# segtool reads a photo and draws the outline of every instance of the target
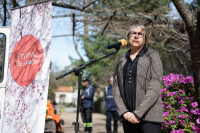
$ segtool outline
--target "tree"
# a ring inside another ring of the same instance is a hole
[[[91,55],[90,49],[92,49],[93,45],[103,45],[98,43],[99,39],[104,39],[105,41],[112,40],[116,40],[122,38],[126,38],[126,33],[128,29],[132,24],[137,23],[144,24],[150,32],[150,42],[147,47],[155,49],[159,51],[163,64],[164,70],[164,74],[167,75],[172,72],[177,73],[191,75],[191,71],[190,60],[187,53],[181,49],[182,50],[176,50],[181,48],[187,49],[188,40],[182,36],[185,35],[185,31],[182,21],[178,22],[169,22],[173,25],[174,29],[170,29],[168,26],[169,24],[168,20],[164,17],[165,18],[164,22],[161,18],[170,10],[166,7],[163,6],[167,4],[165,0],[153,3],[152,1],[148,1],[145,5],[145,1],[137,1],[133,2],[128,0],[124,1],[116,1],[109,0],[111,1],[100,1],[92,6],[97,10],[103,12],[113,12],[115,13],[120,12],[121,14],[126,13],[130,13],[135,15],[141,15],[137,17],[119,16],[115,15],[111,16],[101,16],[93,17],[95,16],[85,18],[81,18],[81,20],[77,20],[78,22],[83,21],[85,26],[90,24],[91,26],[89,31],[94,31],[92,34],[108,36],[103,38],[96,36],[92,36],[88,38],[93,40],[90,46],[91,47],[87,47],[88,39],[83,39],[80,41],[84,41],[83,45],[86,52],[86,56],[90,59],[92,59],[90,53]],[[97,86],[101,88],[102,84],[106,84],[105,81],[99,79],[95,81]],[[99,76],[95,72],[89,71],[91,75],[95,76]],[[152,5],[153,8],[147,8],[148,4]],[[156,18],[149,18],[148,15],[152,15]],[[87,32],[84,31],[84,35],[87,35]],[[110,37],[109,35],[112,35],[116,37]],[[165,45],[161,44],[165,41]],[[183,48],[182,45],[187,45]],[[179,24],[182,26],[177,26]],[[109,79],[105,78],[107,81]],[[160,3],[160,7],[158,6]],[[158,14],[161,12],[162,14]]]
[[[193,72],[194,82],[195,90],[197,94],[197,96],[196,98],[198,102],[198,107],[200,107],[200,51],[200,30],[200,7],[196,8],[197,9],[193,12],[190,11],[186,4],[183,0],[172,0],[181,17],[185,23],[188,33],[190,45],[190,49],[191,57]]]

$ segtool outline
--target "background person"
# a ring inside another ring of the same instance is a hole
[[[93,101],[94,93],[94,89],[89,83],[89,81],[86,77],[83,81],[82,85],[83,85],[82,91],[81,94],[81,115],[84,127],[84,131],[91,133],[92,131],[93,124],[92,123],[92,109],[94,106],[94,99]]]
[[[65,133],[61,131],[61,124],[64,125],[64,120],[60,119],[60,116],[59,115],[55,115],[54,113],[54,109],[50,101],[51,100],[47,100],[47,103],[46,112],[47,110],[46,115],[46,120],[54,120],[56,125],[56,133]]]
[[[112,116],[114,121],[113,126],[113,133],[117,133],[118,123],[117,124],[118,120],[118,115],[115,104],[112,93],[113,79],[113,77],[111,77],[110,80],[110,85],[105,88],[104,93],[106,108],[106,127],[107,133],[111,133],[111,124]]]
[[[148,41],[148,34],[143,25],[138,24],[130,27],[129,31],[127,35],[128,44],[130,45],[131,49],[127,51],[126,55],[122,55],[118,58],[114,74],[113,89],[113,94],[116,106],[118,113],[122,119],[124,132],[127,133],[160,133],[161,129],[161,125],[164,121],[163,114],[162,101],[160,93],[162,87],[162,83],[163,73],[162,64],[158,52],[154,50],[145,48]]]

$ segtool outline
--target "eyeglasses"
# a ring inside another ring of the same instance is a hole
[[[144,37],[145,33],[141,32],[130,32],[130,34],[128,34],[132,37],[136,37],[134,36],[139,35],[137,36],[141,38]]]

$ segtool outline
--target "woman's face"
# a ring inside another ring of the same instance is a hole
[[[137,27],[136,27],[132,29],[130,34],[129,37],[129,42],[131,47],[143,47],[143,46],[145,42],[145,34],[142,30],[141,28]]]

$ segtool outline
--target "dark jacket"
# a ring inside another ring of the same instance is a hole
[[[138,62],[136,78],[136,108],[133,112],[140,120],[154,122],[164,122],[162,103],[161,95],[160,92],[162,88],[163,71],[162,66],[162,65],[158,52],[154,50],[150,49],[148,49],[148,50],[144,55],[139,58]],[[116,107],[119,115],[122,119],[120,120],[122,121],[126,120],[121,116],[126,112],[130,112],[126,109],[127,105],[124,94],[123,87],[123,72],[124,64],[125,64],[127,60],[125,56],[126,55],[122,55],[118,58],[114,74],[113,85],[113,94],[115,102]]]
[[[106,104],[106,110],[113,111],[117,111],[116,108],[112,93],[112,86],[110,85],[106,87],[104,91],[104,95]]]
[[[94,90],[93,86],[89,85],[88,86],[85,91],[85,95],[83,96],[85,96],[84,101],[84,107],[82,108],[93,108],[94,104],[94,99],[93,101],[94,94]],[[81,97],[83,94],[83,89],[82,87]],[[80,106],[81,104],[81,99],[80,101]]]

